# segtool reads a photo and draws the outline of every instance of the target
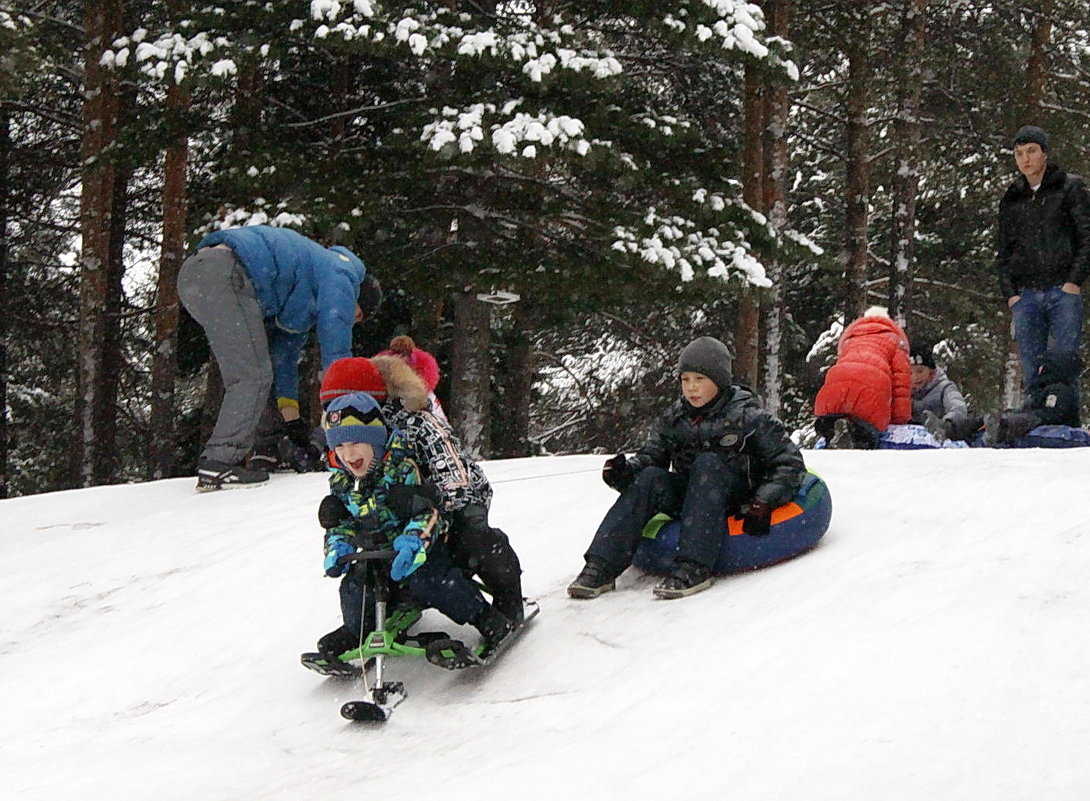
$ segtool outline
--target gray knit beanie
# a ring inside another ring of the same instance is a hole
[[[732,384],[732,354],[724,343],[713,337],[704,336],[694,340],[682,350],[677,366],[678,372],[694,372],[702,374],[711,379],[722,392]]]
[[[1016,147],[1028,143],[1037,143],[1045,153],[1049,151],[1049,138],[1047,133],[1040,127],[1030,125],[1026,125],[1021,127],[1015,136],[1012,143],[1012,147]]]

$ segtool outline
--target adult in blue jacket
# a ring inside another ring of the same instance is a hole
[[[323,370],[337,359],[351,356],[352,326],[378,305],[377,281],[368,278],[365,264],[347,248],[336,246],[328,248],[290,229],[260,225],[216,231],[198,242],[197,252],[182,264],[177,285],[182,304],[205,330],[222,375],[225,393],[214,431],[198,459],[198,491],[262,484],[269,478],[267,472],[242,464],[251,450],[272,387],[283,419],[289,423],[299,419],[298,360],[311,330],[316,328]]]

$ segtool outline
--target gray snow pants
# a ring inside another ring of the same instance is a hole
[[[186,259],[179,270],[178,291],[182,304],[204,329],[221,372],[225,394],[212,435],[200,457],[237,465],[246,457],[253,446],[255,433],[268,402],[272,381],[272,368],[262,311],[250,278],[231,250],[220,248],[207,248]]]

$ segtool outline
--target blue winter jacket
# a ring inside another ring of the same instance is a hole
[[[298,359],[311,329],[316,327],[323,370],[337,359],[351,356],[351,339],[359,288],[366,274],[365,264],[348,249],[338,246],[327,248],[291,229],[259,225],[217,231],[202,238],[197,249],[222,244],[231,248],[251,279],[268,325],[275,391],[277,396],[298,400]]]

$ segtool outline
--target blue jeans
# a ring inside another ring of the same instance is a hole
[[[1011,307],[1014,325],[1014,335],[1018,344],[1023,373],[1023,392],[1028,391],[1035,383],[1042,358],[1050,343],[1055,350],[1077,351],[1080,344],[1083,316],[1083,306],[1082,295],[1063,292],[1059,286],[1044,290],[1022,289],[1020,300]]]

